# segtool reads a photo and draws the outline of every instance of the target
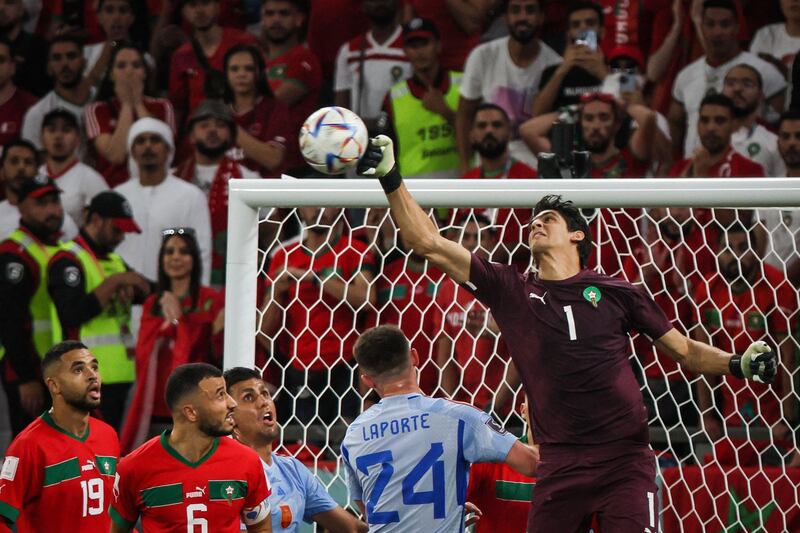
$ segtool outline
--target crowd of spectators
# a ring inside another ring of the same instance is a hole
[[[554,123],[575,125],[575,148],[587,151],[590,178],[800,176],[800,18],[800,1],[749,2],[729,0],[575,0],[98,0],[91,2],[4,0],[0,4],[0,322],[2,381],[16,433],[43,409],[47,395],[38,375],[38,359],[55,339],[78,337],[97,353],[106,383],[115,390],[102,414],[121,431],[128,450],[168,420],[161,396],[165,377],[179,363],[202,360],[220,364],[229,179],[315,176],[300,155],[296,136],[305,117],[324,104],[346,106],[362,116],[372,135],[385,133],[394,139],[399,167],[406,178],[536,179],[539,153],[552,151]],[[304,209],[263,213],[258,356],[278,394],[282,420],[330,424],[358,413],[362,388],[351,355],[356,335],[371,323],[398,323],[419,353],[423,391],[458,398],[504,416],[514,407],[519,381],[491,317],[475,299],[408,251],[385,210]],[[781,376],[772,386],[730,381],[711,389],[687,376],[641,339],[633,340],[654,425],[702,424],[715,440],[726,426],[755,424],[770,429],[772,437],[748,457],[731,441],[717,452],[732,461],[751,461],[770,446],[790,458],[797,413],[795,320],[798,306],[800,210],[605,209],[588,212],[597,249],[590,266],[644,284],[679,327],[724,349],[740,350],[752,340],[765,339],[782,353]],[[528,269],[526,209],[434,210],[443,231],[476,253]]]

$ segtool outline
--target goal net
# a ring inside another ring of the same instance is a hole
[[[800,458],[795,434],[797,415],[797,290],[800,268],[796,231],[800,228],[800,184],[790,179],[539,180],[407,180],[409,190],[437,223],[443,235],[492,260],[514,264],[522,271],[531,267],[526,232],[532,206],[545,194],[560,194],[582,208],[596,242],[590,266],[644,287],[681,332],[727,351],[742,353],[753,340],[766,340],[780,356],[780,369],[773,385],[699,376],[683,370],[641,336],[632,335],[630,360],[648,409],[651,440],[658,459],[658,520],[663,531],[800,531]],[[377,324],[397,324],[420,355],[420,385],[426,394],[456,398],[485,410],[519,436],[524,430],[519,408],[524,396],[503,340],[486,309],[429,264],[407,251],[387,209],[386,199],[375,180],[282,180],[231,180],[226,287],[225,366],[257,366],[274,389],[282,431],[281,445],[314,469],[340,505],[350,501],[340,468],[339,446],[348,422],[374,400],[360,385],[351,349],[360,331]]]

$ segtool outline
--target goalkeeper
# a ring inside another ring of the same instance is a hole
[[[654,454],[649,444],[647,412],[629,360],[629,333],[635,331],[647,335],[663,351],[691,372],[770,382],[776,374],[776,356],[764,342],[754,342],[742,355],[733,355],[691,339],[674,329],[657,304],[646,294],[625,281],[599,274],[585,267],[592,245],[588,225],[575,206],[557,196],[545,196],[536,204],[527,239],[537,271],[519,275],[514,266],[495,264],[468,252],[465,248],[440,236],[435,225],[408,192],[396,168],[391,140],[381,135],[373,140],[359,164],[360,175],[378,178],[389,200],[392,215],[409,247],[435,265],[489,307],[503,335],[531,403],[531,419],[541,456],[527,529],[538,533],[575,531],[595,512],[602,531],[625,532],[657,531],[658,507]]]

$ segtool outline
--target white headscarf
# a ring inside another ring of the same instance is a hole
[[[132,124],[128,134],[127,142],[128,162],[130,178],[138,180],[139,176],[139,170],[138,165],[131,155],[131,151],[135,138],[144,133],[154,133],[160,136],[169,147],[169,151],[167,159],[165,163],[165,173],[169,175],[172,162],[175,152],[175,147],[173,133],[169,125],[162,121],[151,117],[145,117],[138,120]]]

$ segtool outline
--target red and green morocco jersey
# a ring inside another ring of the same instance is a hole
[[[270,491],[260,459],[254,451],[230,438],[217,438],[208,453],[195,463],[188,462],[168,443],[168,431],[158,437],[154,437],[120,461],[114,493],[109,513],[112,520],[122,527],[132,528],[141,516],[143,532],[176,533],[197,532],[232,533],[240,531],[240,522],[244,510],[256,507],[268,498]]]
[[[110,528],[108,510],[120,450],[117,435],[113,428],[100,420],[90,417],[86,433],[80,437],[69,433],[56,425],[50,414],[46,412],[15,438],[8,449],[0,475],[0,516],[10,523],[16,523],[16,532],[81,533],[108,532]]]

